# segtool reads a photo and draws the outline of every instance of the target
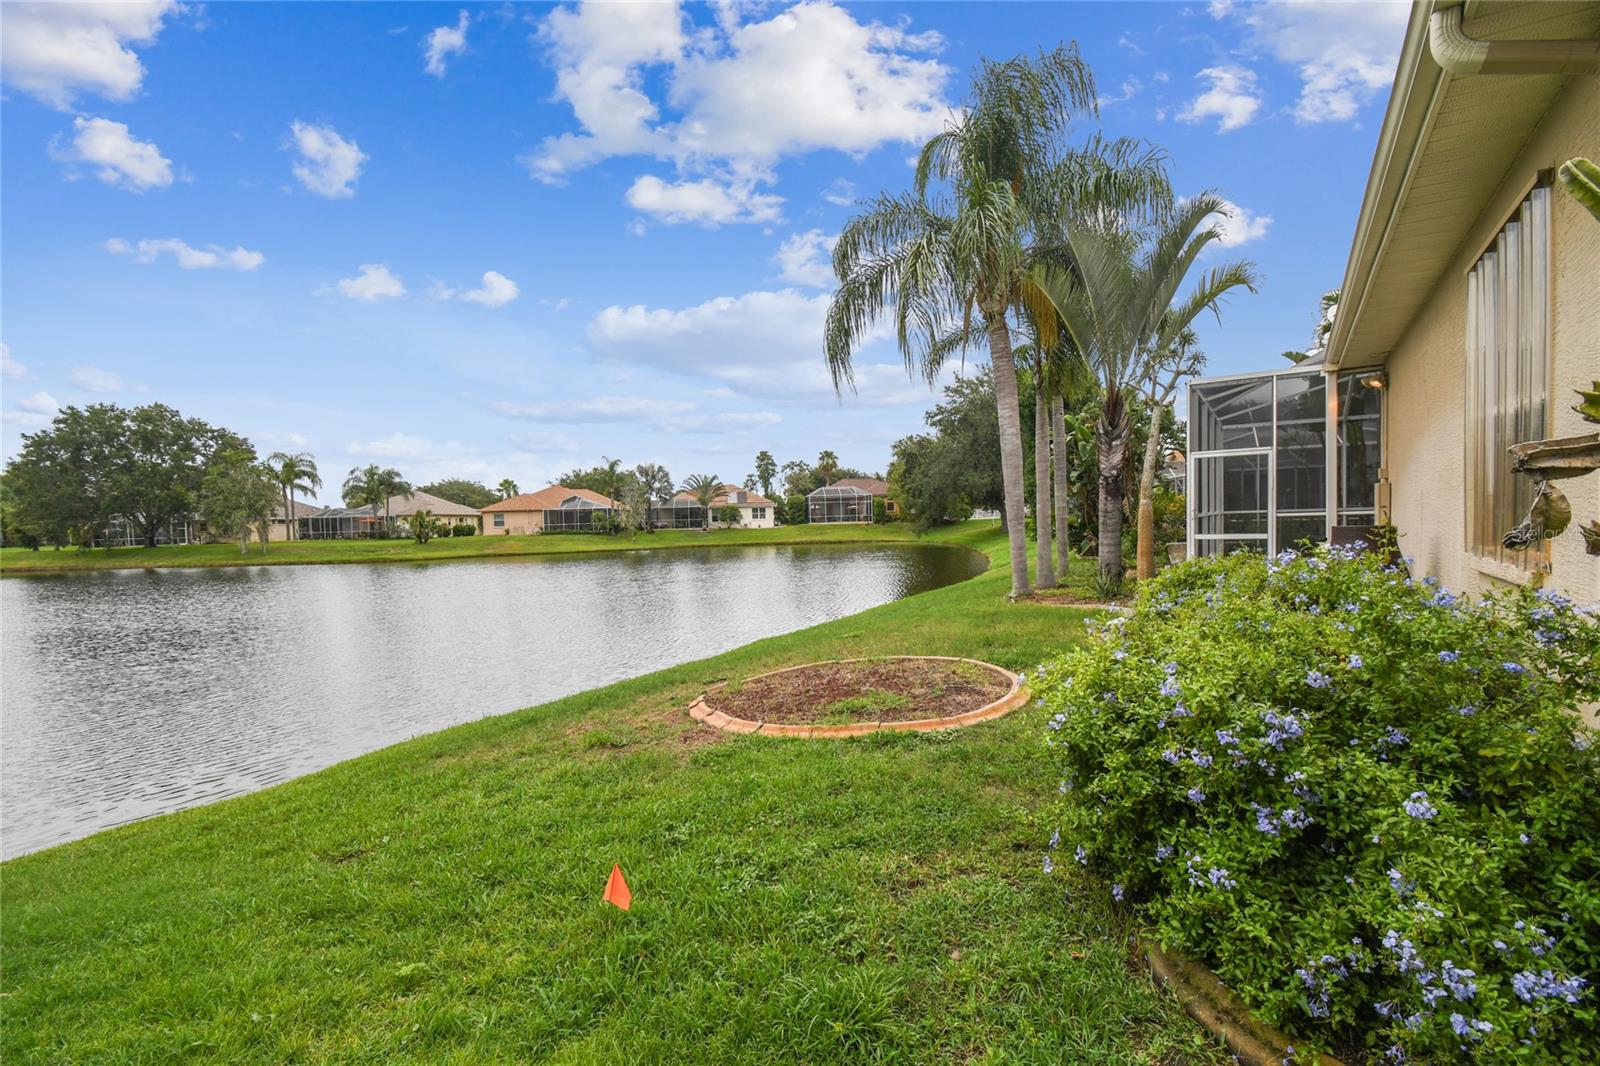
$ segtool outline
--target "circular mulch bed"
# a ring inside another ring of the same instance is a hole
[[[922,731],[960,727],[1003,715],[1026,701],[1028,693],[1019,677],[994,665],[973,660],[941,657],[904,656],[811,663],[713,687],[690,707],[690,714],[705,724],[732,732],[799,737],[831,738],[857,736],[879,731]]]

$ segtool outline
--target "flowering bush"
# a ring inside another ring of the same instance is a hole
[[[1573,709],[1600,698],[1600,624],[1559,595],[1525,590],[1470,603],[1375,557],[1336,550],[1194,561],[1141,585],[1135,615],[1096,627],[1096,640],[1045,666],[1038,685],[1060,771],[1060,824],[1051,844],[1105,878],[1112,896],[1136,908],[1164,942],[1204,959],[1266,1019],[1294,1033],[1297,1046],[1398,1059],[1592,1062],[1600,1037],[1593,981],[1600,975],[1600,756]]]

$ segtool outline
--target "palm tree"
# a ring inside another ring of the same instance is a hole
[[[1193,330],[1186,328],[1180,332],[1171,347],[1155,353],[1150,360],[1142,385],[1151,420],[1141,470],[1138,491],[1136,564],[1138,580],[1153,578],[1155,571],[1155,523],[1153,499],[1154,484],[1161,448],[1161,421],[1182,380],[1197,374],[1204,366],[1205,356],[1197,347],[1197,338]]]
[[[519,494],[519,488],[516,482],[508,477],[500,481],[497,488],[501,495],[502,500],[511,498]]]
[[[822,478],[824,487],[831,482],[831,478],[838,470],[840,465],[836,454],[831,450],[824,450],[819,455],[814,471]]]
[[[1169,350],[1200,313],[1208,309],[1220,315],[1221,300],[1235,287],[1256,291],[1257,276],[1253,264],[1243,260],[1218,266],[1202,277],[1190,294],[1176,303],[1177,291],[1202,250],[1222,235],[1216,225],[1202,227],[1213,216],[1226,212],[1224,201],[1209,192],[1177,205],[1171,217],[1144,234],[1114,215],[1070,219],[1064,227],[1072,261],[1071,269],[1043,263],[1034,270],[1035,281],[1059,314],[1059,323],[1094,369],[1103,395],[1096,433],[1099,475],[1098,583],[1106,593],[1120,589],[1123,481],[1131,430],[1126,390],[1144,377],[1151,355]]]
[[[620,468],[621,461],[602,456],[603,465],[600,469],[599,485],[601,494],[614,501],[621,495],[625,474]]]
[[[322,484],[315,461],[308,453],[292,453],[273,452],[267,461],[283,496],[286,531],[289,539],[294,539],[297,534],[297,526],[294,513],[295,496],[297,492],[308,495],[321,488]]]
[[[391,527],[390,504],[393,496],[403,496],[409,499],[414,495],[413,486],[402,477],[398,470],[391,468],[384,468],[379,475],[379,487],[384,505],[385,535],[388,535]]]
[[[681,490],[691,495],[704,509],[705,514],[704,523],[705,530],[709,531],[712,504],[716,497],[721,494],[721,483],[719,475],[692,475],[684,481]]]
[[[344,501],[348,507],[369,507],[376,522],[378,504],[385,498],[382,491],[383,470],[375,464],[370,464],[363,468],[352,468],[343,483],[341,489]]]
[[[637,464],[633,472],[644,491],[647,523],[650,519],[649,511],[655,500],[665,504],[669,502],[674,492],[674,483],[670,474],[663,465],[652,463]]]
[[[1036,254],[1037,220],[1058,216],[1052,208],[1093,186],[1108,210],[1122,202],[1110,194],[1164,184],[1157,153],[1137,154],[1129,141],[1064,153],[1060,145],[1076,112],[1096,110],[1093,77],[1073,46],[1062,46],[1034,57],[982,63],[966,104],[921,150],[910,195],[881,195],[844,227],[834,249],[834,269],[840,283],[828,310],[825,347],[836,388],[853,383],[851,357],[888,311],[907,367],[933,383],[947,354],[974,341],[974,312],[987,342],[994,378],[1012,572],[1012,597],[1028,593],[1023,460],[1010,316],[1021,303]],[[930,197],[930,184],[942,182],[943,193]]]

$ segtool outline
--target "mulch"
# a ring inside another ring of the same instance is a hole
[[[984,707],[1006,695],[1011,684],[992,671],[970,663],[909,659],[879,659],[851,662],[814,664],[774,675],[733,684],[708,692],[705,698],[709,709],[750,721],[797,725],[848,722],[907,721],[954,716]],[[852,707],[838,707],[839,701],[863,699],[865,703]]]

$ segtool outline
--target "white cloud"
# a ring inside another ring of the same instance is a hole
[[[611,306],[590,320],[586,335],[593,350],[603,355],[661,368],[689,376],[708,378],[741,394],[785,402],[834,404],[837,398],[823,355],[823,329],[830,296],[787,289],[716,298],[684,309]],[[909,380],[899,356],[889,353],[890,362],[878,362],[865,350],[856,361],[857,403],[890,404],[928,401],[927,385]],[[891,334],[882,327],[869,338],[866,346]]]
[[[0,377],[16,380],[26,379],[31,376],[27,366],[13,358],[8,344],[0,343]]]
[[[1296,66],[1303,85],[1294,110],[1295,119],[1303,123],[1347,121],[1391,84],[1411,5],[1400,0],[1382,0],[1355,4],[1331,0],[1300,0],[1292,3],[1262,4],[1233,9],[1251,30],[1253,41],[1279,61]]]
[[[308,191],[329,198],[348,198],[354,195],[354,186],[368,157],[353,140],[347,140],[330,126],[309,124],[296,120],[291,125],[292,143],[300,158],[292,167],[293,174]]]
[[[387,266],[382,264],[360,264],[360,273],[355,277],[340,279],[331,290],[325,287],[317,292],[324,294],[334,291],[348,298],[371,302],[387,298],[397,298],[406,295],[406,290],[400,277],[390,272]]]
[[[59,408],[59,404],[54,397],[47,392],[39,391],[16,400],[17,408],[31,413],[49,416],[54,414]]]
[[[552,183],[607,157],[639,155],[672,161],[680,172],[674,184],[646,175],[629,190],[629,204],[671,220],[709,223],[773,221],[780,199],[753,190],[774,180],[773,166],[784,156],[825,148],[859,155],[891,142],[918,143],[940,128],[948,112],[943,96],[950,72],[940,61],[919,56],[943,45],[937,34],[912,34],[903,27],[861,22],[826,0],[810,0],[759,21],[743,23],[731,5],[719,12],[717,28],[694,31],[676,4],[594,4],[558,8],[543,22],[540,34],[556,72],[556,96],[570,105],[581,131],[551,137],[522,159],[533,177]]]
[[[648,422],[654,424],[664,419],[689,413],[695,408],[692,403],[648,397],[610,395],[584,400],[524,403],[497,401],[490,405],[491,411],[507,417],[565,424],[584,424],[614,422]]]
[[[568,453],[578,451],[579,443],[568,434],[559,430],[536,429],[510,434],[507,438],[512,444],[525,451],[533,453]]]
[[[1256,75],[1249,69],[1234,65],[1204,68],[1195,77],[1209,81],[1210,87],[1179,112],[1177,117],[1184,122],[1197,122],[1212,117],[1219,118],[1218,133],[1224,133],[1241,127],[1252,121],[1262,102],[1257,90]]]
[[[181,10],[175,0],[125,0],[115,3],[6,3],[0,6],[0,71],[5,83],[59,109],[68,110],[79,93],[88,92],[116,102],[130,99],[140,88],[145,68],[129,46],[153,43],[168,15]]]
[[[515,300],[519,294],[519,288],[515,282],[496,271],[490,270],[483,273],[480,287],[460,294],[459,299],[468,302],[477,303],[490,308],[498,308]]]
[[[1100,96],[1097,100],[1098,106],[1102,108],[1128,101],[1138,94],[1143,88],[1143,84],[1138,78],[1128,78],[1121,82],[1118,96]]]
[[[729,223],[777,221],[781,216],[782,197],[755,192],[752,182],[736,182],[726,186],[710,179],[680,181],[669,183],[653,175],[643,175],[635,181],[626,193],[627,204],[668,224],[691,222],[711,227]]]
[[[833,181],[823,193],[823,199],[838,206],[854,206],[856,199],[855,183],[843,178],[838,178]]]
[[[837,234],[829,235],[817,228],[806,232],[794,234],[783,241],[773,259],[780,267],[780,280],[794,284],[820,288],[832,288],[836,280],[829,256],[837,240]]]
[[[204,249],[198,249],[177,238],[143,239],[134,244],[119,238],[113,238],[105,242],[105,250],[114,254],[129,255],[138,263],[153,263],[162,253],[172,254],[181,269],[227,269],[241,271],[253,271],[265,261],[262,253],[237,247],[230,250],[217,245],[209,245]]]
[[[96,168],[96,176],[103,182],[138,192],[151,188],[169,186],[173,180],[172,164],[153,142],[139,141],[131,135],[128,125],[101,118],[86,118],[79,116],[74,119],[75,133],[70,143],[64,147],[56,140],[52,140],[51,151],[56,160],[69,163],[80,163]]]
[[[1269,215],[1259,215],[1228,200],[1224,200],[1225,212],[1213,217],[1213,224],[1222,235],[1212,243],[1212,247],[1233,248],[1264,237],[1273,221],[1273,217]]]
[[[114,372],[90,365],[80,365],[71,369],[69,379],[73,385],[85,391],[99,393],[123,391],[127,386],[121,377]]]
[[[466,50],[466,34],[469,23],[469,12],[461,9],[456,26],[441,26],[433,29],[424,37],[425,72],[442,79],[446,72],[446,57],[463,54]]]

